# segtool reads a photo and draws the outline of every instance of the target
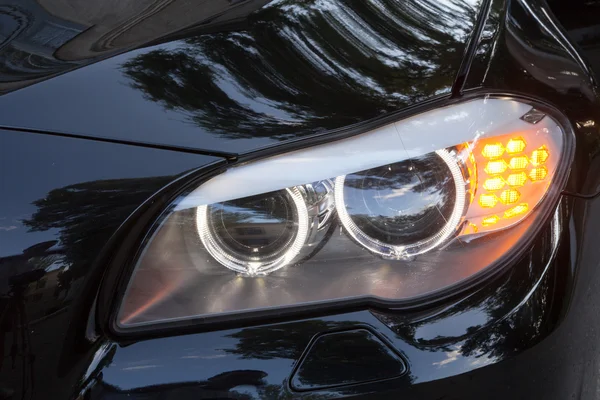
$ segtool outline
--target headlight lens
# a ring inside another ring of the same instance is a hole
[[[431,111],[362,135],[237,166],[214,177],[177,199],[157,222],[150,239],[144,243],[120,307],[116,323],[121,329],[179,319],[220,317],[241,312],[268,310],[361,298],[401,301],[429,294],[462,281],[499,262],[529,239],[531,228],[556,201],[571,154],[564,129],[552,117],[533,110],[531,105],[508,99],[481,99]]]
[[[443,243],[459,228],[466,205],[466,182],[456,157],[447,150],[438,151],[397,163],[391,164],[352,174],[339,176],[335,180],[335,203],[340,221],[348,234],[366,249],[385,258],[398,259],[427,252]]]
[[[212,257],[224,266],[240,273],[252,275],[271,272],[292,262],[302,250],[308,236],[309,224],[307,205],[300,188],[294,187],[276,192],[210,205],[202,205],[197,208],[197,230],[202,243]]]

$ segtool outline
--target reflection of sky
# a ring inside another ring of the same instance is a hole
[[[470,356],[463,356],[462,349],[463,342],[459,342],[451,346],[448,351],[444,351],[436,346],[436,351],[422,351],[409,346],[402,346],[402,349],[409,360],[417,360],[419,361],[411,364],[411,373],[414,377],[413,384],[427,382],[457,375],[468,372],[474,369],[496,362],[496,358],[491,358],[484,354],[478,354]]]
[[[448,371],[452,375],[457,374],[487,365],[495,362],[494,358],[491,358],[484,355],[472,356],[464,357],[461,352],[462,348],[461,345],[455,345],[453,350],[444,353],[444,358],[437,362],[432,363],[432,366],[439,369],[447,368],[455,371]]]
[[[379,215],[390,217],[422,212],[423,210],[436,204],[437,197],[434,190],[419,192],[411,191],[409,186],[398,189],[375,190],[361,189],[346,186],[344,189],[347,209],[352,212],[357,213],[379,212]],[[359,200],[362,199],[373,199],[367,204],[363,201]],[[350,203],[349,199],[354,199]]]
[[[284,110],[277,108],[278,104],[271,102],[267,99],[253,96],[249,93],[245,93],[241,87],[232,83],[235,82],[235,78],[221,68],[220,72],[226,76],[216,79],[215,81],[219,86],[220,88],[228,97],[244,107],[249,108],[258,113],[266,114],[277,118],[281,121],[293,124],[300,121],[296,119]]]
[[[331,24],[338,29],[344,29],[343,34],[354,36],[356,40],[371,48],[376,48],[385,58],[383,62],[388,63],[406,56],[406,52],[399,50],[395,44],[382,38],[341,0],[317,0],[310,3],[305,2],[301,4],[294,0],[277,0],[269,3],[263,8],[279,8],[292,20],[298,21],[298,17],[305,17],[310,14],[319,13],[337,23]],[[415,19],[422,18],[420,14],[421,10],[426,10],[438,14],[439,20],[429,22],[437,25],[433,27],[452,35],[456,40],[460,40],[468,33],[469,29],[464,20],[455,20],[452,14],[440,15],[431,5],[459,14],[463,14],[463,7],[476,9],[482,0],[446,0],[422,1],[414,1],[415,5],[411,7]],[[404,26],[407,22],[399,20],[387,10],[385,5],[379,0],[374,0],[369,2],[379,11],[392,20],[399,26]],[[432,40],[428,35],[416,27],[410,32],[421,40]],[[411,62],[427,64],[427,60],[421,60],[414,58],[409,58]]]
[[[274,223],[276,224],[281,223],[285,220],[279,219],[269,215],[268,211],[261,211],[246,207],[242,207],[225,204],[221,203],[214,208],[224,211],[226,220],[226,213],[236,214],[239,216],[244,215],[244,218],[236,218],[235,223],[246,223],[267,224]]]
[[[58,229],[39,232],[27,232],[28,228],[22,225],[21,220],[29,218],[37,210],[32,202],[45,197],[50,190],[73,184],[96,180],[159,176],[177,174],[215,159],[205,156],[178,153],[176,157],[169,157],[167,162],[156,162],[163,159],[161,153],[165,155],[170,153],[158,150],[129,146],[116,145],[85,140],[62,138],[43,135],[0,131],[0,186],[2,193],[0,197],[0,227],[5,229],[0,229],[0,257],[19,254],[27,247],[45,241],[58,239]]]
[[[439,322],[433,321],[416,328],[415,332],[415,336],[421,340],[432,340],[438,337],[459,337],[468,333],[465,330],[469,327],[478,326],[482,326],[488,322],[489,318],[487,314],[483,311],[477,309],[453,315],[452,318],[453,323],[449,324],[444,319]]]

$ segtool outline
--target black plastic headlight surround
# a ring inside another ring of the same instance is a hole
[[[159,217],[139,252],[116,318],[116,329],[125,331],[147,326],[185,320],[234,319],[242,313],[268,313],[366,299],[395,307],[448,289],[508,261],[529,242],[536,226],[556,205],[573,153],[570,130],[547,112],[529,102],[507,98],[482,98],[426,112],[357,136],[236,165],[180,195]]]

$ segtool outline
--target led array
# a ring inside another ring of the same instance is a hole
[[[500,219],[497,215],[493,215],[491,216],[485,217],[482,221],[482,225],[484,226],[488,226],[496,224]]]
[[[544,164],[547,160],[549,156],[549,153],[545,146],[543,146],[533,151],[531,157],[531,161],[533,165],[540,165]]]
[[[516,216],[521,215],[527,212],[528,210],[528,204],[526,203],[522,203],[504,212],[504,218],[512,218]]]
[[[537,181],[545,179],[547,175],[547,168],[543,166],[540,167],[531,169],[530,173],[529,174],[529,178],[533,181]]]
[[[526,168],[529,162],[527,156],[515,156],[517,157],[512,157],[509,162],[509,167],[514,170],[521,170]]]
[[[527,180],[527,174],[523,171],[522,171],[518,173],[512,173],[506,178],[506,182],[509,186],[513,187],[517,187],[524,186]]]
[[[519,137],[519,138],[510,139],[506,145],[506,149],[507,153],[512,154],[523,152],[526,146],[526,143],[523,138]]]
[[[506,141],[496,141],[484,144],[480,153],[483,158],[480,162],[484,162],[482,184],[479,190],[478,202],[481,207],[497,213],[484,217],[481,221],[482,226],[491,226],[498,223],[502,219],[510,219],[528,212],[529,208],[528,203],[523,202],[521,189],[529,185],[546,179],[549,171],[545,165],[550,155],[547,147],[543,146],[533,149],[527,149],[527,143],[523,137],[511,137]]]

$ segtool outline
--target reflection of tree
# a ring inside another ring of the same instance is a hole
[[[458,303],[432,318],[427,318],[421,321],[412,321],[408,318],[389,314],[376,314],[376,316],[413,346],[421,350],[437,352],[457,352],[464,357],[484,357],[488,359],[501,360],[530,347],[542,338],[551,329],[554,310],[551,306],[551,294],[557,279],[555,274],[546,275],[526,303],[518,305],[531,289],[522,283],[535,280],[531,268],[531,259],[543,258],[535,252],[531,257],[516,265],[506,282],[492,291],[484,291]],[[485,313],[486,319],[482,325],[467,326],[464,334],[453,337],[439,335],[431,339],[419,337],[419,328],[429,325],[452,324],[455,317],[468,312]],[[540,262],[540,269],[544,263]]]
[[[500,321],[482,331],[467,337],[461,348],[461,353],[465,356],[480,356],[484,355],[489,358],[498,359],[503,359],[520,350],[530,347],[532,343],[540,339],[546,328],[547,316],[542,312],[531,312],[529,307],[525,307],[525,312],[514,313],[502,318],[498,305],[486,304],[486,307],[494,317],[501,318]],[[536,293],[530,301],[536,303],[542,308],[547,309],[548,294],[545,290]],[[514,295],[514,291],[507,290],[502,294],[507,298]],[[550,282],[546,276],[541,286],[548,286]]]
[[[125,75],[131,78],[133,87],[142,90],[149,99],[161,103],[165,108],[187,113],[190,121],[216,133],[236,137],[270,136],[285,140],[299,130],[328,129],[348,125],[435,95],[440,89],[448,91],[463,54],[464,44],[477,11],[465,2],[456,0],[448,7],[434,0],[383,0],[376,2],[355,1],[312,0],[301,2],[285,0],[271,4],[249,17],[249,29],[243,32],[214,33],[191,37],[173,49],[164,48],[141,54],[122,65]]]
[[[409,322],[392,316],[378,315],[386,324],[393,325],[395,331],[412,345],[420,350],[448,352],[455,350],[459,345],[461,355],[468,356],[475,355],[497,356],[506,350],[514,350],[504,348],[503,343],[512,333],[509,329],[505,331],[506,325],[510,320],[503,317],[506,312],[506,305],[511,303],[516,293],[508,285],[502,287],[493,295],[480,302],[475,301],[471,304],[460,302],[435,318],[417,322]],[[468,327],[463,335],[455,337],[450,337],[439,335],[433,338],[424,339],[418,336],[419,328],[448,318],[450,320],[456,316],[474,309],[484,311],[487,315],[488,321],[500,320],[496,323],[484,326],[476,325]],[[526,339],[519,334],[511,336],[517,336],[522,340]],[[493,351],[493,355],[488,351]]]
[[[42,231],[50,229],[60,229],[60,241],[67,261],[74,266],[73,279],[85,271],[78,271],[78,266],[90,265],[94,258],[110,237],[125,219],[146,199],[169,181],[171,177],[158,177],[156,178],[128,179],[95,181],[72,185],[62,188],[53,190],[44,198],[33,202],[39,208],[31,218],[23,221],[24,225],[28,226],[31,231]]]

